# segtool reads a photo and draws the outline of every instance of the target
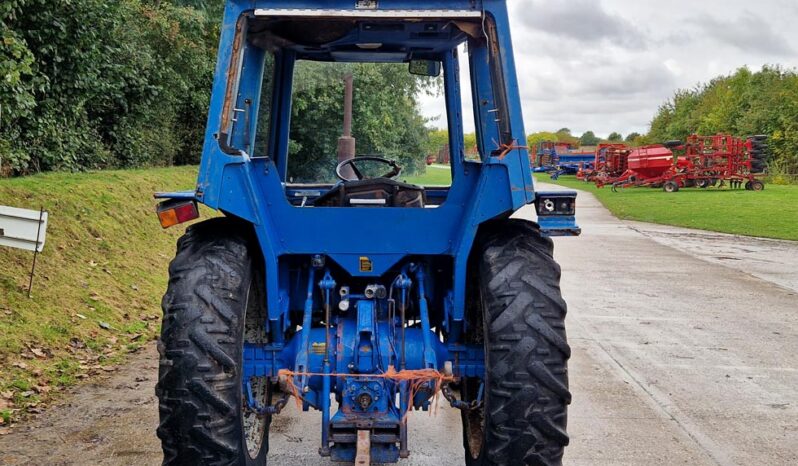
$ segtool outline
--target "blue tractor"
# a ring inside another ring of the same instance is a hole
[[[264,465],[268,459],[270,424],[294,397],[303,409],[321,411],[320,455],[333,461],[391,463],[409,456],[408,426],[411,410],[428,410],[439,394],[462,413],[464,465],[560,464],[567,443],[566,412],[570,399],[567,364],[570,353],[564,324],[566,309],[559,287],[560,274],[549,235],[579,235],[575,221],[575,192],[541,193],[534,190],[525,138],[505,0],[229,0],[226,4],[198,183],[193,191],[159,193],[158,214],[164,227],[197,218],[199,202],[224,214],[190,226],[178,243],[165,296],[157,391],[164,465]],[[372,154],[344,160],[337,167],[338,181],[308,183],[291,177],[292,95],[302,84],[297,76],[301,67],[319,62],[403,66],[408,73],[442,77],[451,152],[451,186],[428,187],[402,182],[397,160]],[[461,92],[471,92],[480,160],[464,158]],[[536,206],[537,223],[509,218],[528,203]],[[466,46],[470,86],[461,88],[460,59]]]

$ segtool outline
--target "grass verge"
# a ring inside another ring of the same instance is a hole
[[[27,297],[28,276],[33,253],[0,247],[0,428],[27,412],[36,413],[53,394],[83,378],[89,378],[113,371],[115,365],[158,334],[160,323],[159,301],[167,282],[167,264],[174,253],[175,243],[186,227],[162,230],[154,213],[153,191],[167,189],[189,189],[195,185],[196,167],[97,172],[84,174],[56,173],[0,181],[0,204],[38,210],[40,205],[50,212],[47,242],[38,260],[32,298]]]
[[[671,194],[652,188],[625,188],[614,192],[608,187],[598,188],[593,184],[577,180],[574,176],[561,176],[558,181],[553,181],[547,176],[535,175],[540,182],[556,184],[589,192],[595,195],[604,206],[618,218],[743,235],[792,240],[798,240],[798,185],[779,185],[767,184],[765,190],[760,192],[722,188],[684,188]]]
[[[418,176],[400,177],[401,180],[411,184],[414,184],[424,186],[447,186],[451,185],[452,179],[450,166],[433,164],[426,166],[426,173]]]

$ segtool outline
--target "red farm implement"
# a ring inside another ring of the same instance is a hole
[[[600,186],[606,184],[608,180],[617,179],[627,171],[628,167],[628,160],[631,150],[626,144],[614,143],[602,143],[596,149],[593,170],[584,170],[577,174],[577,177],[586,181],[594,181]]]
[[[685,142],[675,141],[633,149],[609,148],[602,157],[605,161],[591,177],[599,187],[609,183],[614,189],[620,187],[661,187],[667,192],[674,192],[683,187],[694,187],[705,188],[718,185],[757,191],[764,189],[764,184],[759,178],[766,173],[768,152],[766,136],[753,136],[744,140],[723,133],[712,136],[690,135]],[[618,175],[619,169],[625,170]],[[600,156],[597,151],[597,163]]]

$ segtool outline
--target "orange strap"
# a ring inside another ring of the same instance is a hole
[[[413,402],[414,396],[422,386],[430,382],[434,382],[434,400],[433,409],[437,412],[439,393],[443,383],[451,382],[455,380],[453,376],[448,376],[434,369],[429,369],[407,370],[397,371],[393,366],[389,366],[388,371],[378,374],[343,374],[333,373],[327,374],[321,373],[301,372],[297,372],[286,369],[282,369],[278,371],[278,376],[284,376],[293,396],[295,397],[298,408],[302,409],[302,402],[306,400],[302,396],[299,389],[294,382],[294,377],[301,376],[309,377],[316,376],[324,376],[350,378],[379,378],[388,379],[401,382],[404,381],[408,382],[408,394],[409,404]],[[406,417],[410,409],[403,419],[403,422],[406,421]]]
[[[528,146],[523,146],[517,145],[517,140],[513,140],[511,144],[500,144],[498,148],[502,150],[497,157],[501,160],[509,154],[513,150],[520,149],[524,149],[529,150]]]

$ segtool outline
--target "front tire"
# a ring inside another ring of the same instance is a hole
[[[162,331],[158,346],[160,355],[159,378],[156,388],[159,404],[160,423],[157,433],[162,442],[163,465],[266,465],[270,416],[260,416],[249,410],[242,388],[242,363],[244,342],[266,343],[264,328],[265,306],[262,277],[256,264],[258,257],[252,249],[251,225],[229,218],[217,218],[191,226],[178,242],[177,253],[169,268],[169,285],[162,302],[164,314]],[[267,379],[253,379],[253,393],[261,404],[270,403],[271,389]]]
[[[463,428],[466,465],[473,466],[560,465],[569,438],[566,432],[567,406],[571,400],[568,384],[567,364],[570,354],[564,323],[567,308],[559,289],[560,268],[553,258],[553,244],[550,239],[542,237],[536,225],[525,221],[512,220],[490,225],[479,246],[479,254],[474,263],[480,287],[472,292],[469,319],[472,324],[482,322],[481,335],[472,335],[470,340],[484,341],[486,371],[482,409],[463,412]],[[470,401],[476,398],[480,379],[465,379],[462,386],[463,400]]]

